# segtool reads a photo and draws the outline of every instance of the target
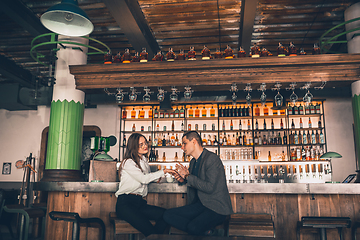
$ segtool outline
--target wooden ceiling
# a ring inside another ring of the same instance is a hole
[[[150,59],[159,49],[166,53],[171,46],[176,53],[181,49],[188,51],[191,45],[195,47],[195,52],[199,55],[204,45],[208,46],[213,53],[218,47],[223,51],[228,44],[237,53],[238,48],[242,45],[247,53],[251,45],[255,43],[266,48],[275,55],[277,46],[280,41],[287,47],[291,40],[299,48],[303,48],[309,55],[314,43],[318,43],[320,36],[326,31],[344,21],[344,11],[348,6],[358,1],[352,0],[182,0],[79,0],[79,5],[89,16],[95,27],[94,32],[89,36],[105,43],[111,49],[113,54],[122,53],[128,47],[133,55],[146,46]],[[2,0],[0,4],[0,11],[4,11],[0,16],[0,84],[16,82],[28,87],[35,87],[35,79],[40,78],[46,80],[49,75],[49,68],[39,64],[30,57],[30,43],[35,36],[48,32],[40,23],[39,18],[47,9],[61,1],[47,0]],[[346,44],[334,44],[331,48],[334,52],[347,53]],[[92,55],[88,60],[89,65],[103,61],[103,55]],[[46,57],[45,62],[50,62],[51,49],[45,48],[40,50]],[[327,36],[331,37],[345,30],[340,28]],[[11,70],[12,63],[18,66],[24,71]],[[91,43],[92,46],[106,50],[96,43]]]

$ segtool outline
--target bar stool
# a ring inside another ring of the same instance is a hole
[[[300,232],[301,228],[312,228],[319,229],[320,233],[320,239],[322,240],[326,240],[327,238],[326,233],[326,229],[329,228],[338,228],[339,236],[340,236],[340,240],[343,240],[343,236],[342,231],[344,227],[349,228],[350,228],[351,224],[351,219],[348,217],[310,217],[306,216],[308,217],[302,217],[300,222],[298,222],[297,233],[297,239],[299,240],[300,238]]]
[[[58,221],[62,221],[73,222],[73,225],[72,240],[79,240],[80,232],[80,224],[87,224],[87,228],[91,224],[97,224],[94,226],[98,227],[101,231],[101,240],[105,240],[105,234],[106,234],[104,222],[99,218],[81,218],[78,213],[70,212],[65,212],[53,211],[49,213],[50,218],[53,220]]]

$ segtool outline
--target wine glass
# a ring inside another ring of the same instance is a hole
[[[298,99],[298,97],[294,91],[293,89],[291,96],[290,94],[290,99],[293,104],[295,104]]]
[[[275,103],[276,107],[281,107],[283,104],[283,97],[280,93],[279,90],[277,94],[275,97]]]
[[[249,91],[246,97],[246,102],[249,107],[251,104],[251,96]]]
[[[260,97],[260,100],[263,107],[266,103],[266,97],[267,97],[264,91],[262,91],[262,93]]]
[[[308,106],[311,102],[313,98],[313,95],[311,94],[309,89],[307,89],[307,91],[304,97],[303,98],[304,103],[305,101],[306,106]]]

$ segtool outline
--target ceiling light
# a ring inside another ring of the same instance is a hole
[[[63,35],[68,36],[82,36],[89,35],[93,31],[94,27],[86,13],[78,5],[78,0],[62,0],[62,2],[51,7],[41,16],[40,20],[43,25],[48,29],[53,32]]]

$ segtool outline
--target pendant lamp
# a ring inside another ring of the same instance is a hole
[[[93,31],[94,27],[86,13],[78,5],[78,0],[62,0],[62,2],[51,7],[41,16],[40,20],[43,25],[48,29],[53,32],[63,35],[68,36],[84,36],[89,34]]]

